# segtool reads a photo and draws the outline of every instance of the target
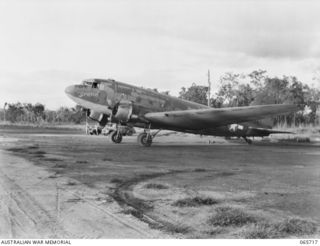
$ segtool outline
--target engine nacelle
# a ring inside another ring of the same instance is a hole
[[[128,101],[122,100],[114,107],[113,114],[113,118],[117,121],[122,122],[124,123],[129,121],[132,115],[133,107],[132,102]]]
[[[108,115],[104,114],[98,113],[92,110],[87,110],[87,116],[91,119],[95,121],[99,122],[100,126],[105,126],[107,124],[108,120]]]

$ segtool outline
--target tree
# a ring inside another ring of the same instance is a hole
[[[50,123],[55,123],[57,120],[57,112],[53,110],[45,110],[44,115],[45,113],[45,120]]]
[[[266,77],[267,79],[266,70],[264,70],[258,69],[260,70],[255,70],[252,72],[248,74],[248,76],[250,79],[250,83],[256,90],[260,90],[264,85]]]
[[[84,121],[85,121],[86,113],[80,105],[76,105],[76,107],[72,108],[72,112],[71,117],[72,122],[77,123],[75,124],[79,124]]]
[[[233,106],[248,106],[253,101],[254,97],[254,91],[250,84],[244,82],[245,76],[241,74],[227,73],[225,75],[220,78],[220,87],[218,92],[216,101],[221,105],[230,107]]]
[[[249,106],[254,99],[254,91],[249,84],[240,84],[237,89],[235,93],[236,101],[236,106]]]
[[[163,91],[159,93],[166,95],[170,95],[170,91]]]
[[[179,93],[179,98],[191,101],[202,104],[207,105],[208,98],[207,100],[208,87],[204,86],[197,85],[194,83],[193,82],[192,86],[187,89],[184,87],[182,87],[180,92]]]
[[[320,122],[320,116],[318,115],[317,114],[317,109],[319,108],[320,96],[320,90],[316,88],[312,87],[304,86],[304,93],[305,103],[310,110],[310,112],[306,115],[304,116],[305,120],[305,123],[314,124],[319,124]]]
[[[255,98],[253,102],[253,104],[257,105],[268,104],[280,104],[285,102],[289,95],[289,91],[288,87],[289,83],[288,79],[285,77],[282,79],[276,77],[272,78],[267,77],[265,80],[264,86],[256,93]]]
[[[7,104],[8,106],[6,110],[6,119],[11,122],[13,123],[18,121],[22,121],[22,118],[25,113],[23,109],[23,105],[22,104],[18,102],[18,103]]]
[[[40,103],[36,103],[33,107],[33,111],[35,116],[38,122],[41,118],[42,120],[44,116],[45,107],[44,105]]]
[[[71,120],[72,110],[68,109],[70,108],[64,107],[60,107],[57,111],[57,121],[60,122],[70,122]]]
[[[236,94],[235,89],[238,85],[239,84],[239,80],[238,79],[240,75],[239,74],[229,73],[225,73],[220,79],[220,88],[217,94],[217,100],[221,102],[223,106],[237,106],[235,105],[234,105],[234,101],[236,98]]]
[[[57,110],[56,115],[56,121],[60,122],[69,123],[74,123],[79,124],[84,121],[86,116],[86,112],[82,110],[82,107],[78,105],[77,104],[75,108],[61,107]]]

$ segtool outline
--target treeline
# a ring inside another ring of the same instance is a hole
[[[20,122],[41,124],[39,123],[72,123],[79,124],[85,121],[85,113],[80,106],[78,106],[71,108],[65,107],[61,107],[57,110],[50,110],[46,109],[44,104],[38,103],[34,104],[28,103],[23,103],[17,102],[19,103],[5,103],[5,113],[3,110],[1,118],[12,123]]]
[[[225,107],[244,106],[270,104],[295,104],[300,106],[302,111],[285,116],[280,116],[273,119],[273,125],[285,124],[291,126],[305,124],[319,125],[319,115],[317,115],[320,99],[320,90],[309,86],[303,83],[293,76],[284,76],[281,78],[268,76],[266,71],[262,70],[258,70],[247,74],[226,73],[220,78],[219,82],[218,91],[210,99],[210,106],[215,107]],[[208,100],[208,87],[194,84],[187,89],[183,87],[180,92],[180,98],[197,102],[203,104],[207,104]]]
[[[295,77],[284,76],[281,78],[268,76],[266,71],[262,70],[258,70],[247,74],[226,73],[219,79],[217,92],[210,97],[210,106],[219,108],[224,107],[244,106],[268,104],[284,104],[284,103],[300,105],[302,111],[285,116],[274,117],[272,125],[287,125],[291,126],[305,124],[320,125],[319,109],[320,95],[320,90],[309,86],[301,82]],[[3,111],[0,111],[1,115],[1,119],[12,122],[41,123],[72,123],[79,124],[85,121],[85,113],[79,105],[72,108],[65,107],[61,107],[57,110],[47,110],[44,105],[40,103],[33,104],[29,103],[10,103],[5,105],[5,116]],[[179,96],[180,98],[207,105],[208,99],[208,87],[194,84],[188,88],[182,87]],[[169,92],[164,93],[169,94]]]

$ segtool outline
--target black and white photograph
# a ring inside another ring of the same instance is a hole
[[[295,245],[318,245],[320,236],[320,2],[315,0],[236,0],[11,0],[0,0],[0,243],[8,245],[34,244],[43,245],[102,244],[107,239],[153,239],[155,244],[161,239],[174,239],[173,244],[193,239],[198,243],[237,243],[271,242],[271,239],[285,239]],[[133,243],[142,246],[144,240]]]

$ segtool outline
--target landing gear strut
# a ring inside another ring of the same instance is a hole
[[[122,135],[118,129],[117,131],[113,131],[111,134],[111,139],[113,142],[118,144],[121,143],[122,139]]]

